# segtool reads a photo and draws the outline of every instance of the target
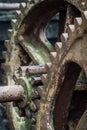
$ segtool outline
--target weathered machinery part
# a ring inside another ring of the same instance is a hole
[[[41,83],[41,78],[39,77],[32,77],[32,79],[28,77],[30,79],[28,79],[25,77],[18,77],[20,78],[16,79],[16,83],[20,85],[9,86],[3,87],[1,87],[0,96],[1,94],[0,98],[0,102],[9,102],[14,101],[15,104],[13,104],[19,108],[19,113],[21,117],[22,118],[19,118],[20,123],[16,122],[16,123],[20,125],[19,129],[21,128],[23,124],[23,128],[27,129],[31,129],[31,125],[33,127],[34,123],[35,124],[36,120],[36,115],[39,108],[39,106],[41,95],[40,95],[42,91],[43,86],[41,86],[42,82]],[[35,67],[37,71],[38,69],[38,71],[35,76],[36,76],[41,73],[41,69],[44,69],[42,68],[41,67],[43,66],[40,66],[40,69],[39,68],[39,66],[34,67],[34,69]],[[25,126],[27,125],[22,122],[26,122],[26,120],[27,120],[28,123],[28,120],[29,120],[29,126]],[[14,112],[14,115],[12,111],[10,111],[11,117],[12,115],[11,120],[13,116],[14,119],[14,117],[15,111]],[[21,121],[23,117],[25,117],[25,115],[28,119],[27,119],[26,118],[22,121]],[[16,110],[12,107],[10,106],[9,108],[13,109],[14,110]],[[15,121],[12,120],[11,126],[13,122],[14,124],[15,122]],[[32,69],[33,67],[34,66],[30,66],[32,67],[28,67]],[[40,87],[37,86],[40,85]],[[21,122],[22,124],[22,125],[20,124]],[[32,70],[30,71],[32,72]],[[34,122],[33,121],[34,119]],[[16,130],[16,127],[15,128]]]
[[[20,116],[25,116],[29,118],[29,119],[24,118],[26,117],[21,117],[21,119],[18,115],[18,109],[14,109],[12,105],[13,104],[8,104],[7,107],[7,113],[9,118],[10,126],[11,124],[11,129],[16,130],[24,130],[31,129],[32,123],[32,121],[34,125],[36,116],[36,114],[39,104],[39,100],[37,99],[41,97],[37,97],[36,88],[34,89],[34,93],[33,95],[33,91],[31,88],[31,83],[29,78],[29,80],[24,77],[20,78],[18,77],[20,76],[19,69],[20,66],[28,66],[33,61],[34,66],[36,64],[38,64],[43,65],[48,62],[50,62],[50,56],[49,58],[50,52],[50,51],[54,51],[54,49],[51,44],[47,41],[44,35],[44,28],[48,21],[57,11],[61,10],[61,8],[65,8],[63,1],[47,1],[45,0],[39,3],[37,2],[39,1],[32,3],[27,0],[27,3],[22,3],[20,6],[21,11],[18,10],[16,13],[17,20],[12,20],[12,30],[9,30],[9,32],[10,40],[5,42],[5,44],[7,48],[7,52],[3,54],[6,60],[6,63],[2,65],[2,67],[5,71],[6,75],[4,75],[4,79],[6,79],[4,83],[7,85],[14,86],[16,82],[17,83],[19,84],[28,92],[32,92],[32,94],[28,95],[27,101],[29,102],[26,109],[24,107],[23,102],[19,102],[19,101],[14,104],[15,105],[19,107],[19,112]],[[41,78],[37,76],[33,78],[32,86],[33,85],[40,85],[40,87],[37,87],[41,95],[43,88],[41,81]],[[26,29],[30,29],[27,45],[25,37],[27,32],[26,33]],[[40,68],[39,70],[41,71],[37,74],[38,76],[41,72],[42,73]],[[25,21],[29,19],[30,23]],[[28,28],[24,28],[25,25]],[[49,68],[49,65],[47,65],[47,68]],[[45,78],[42,78],[44,80],[45,82]],[[29,85],[29,90],[27,89],[28,87]],[[35,99],[34,103],[32,100],[34,100]],[[59,4],[58,6],[57,8],[57,4]],[[42,14],[41,12],[40,10],[42,10]],[[22,76],[24,76],[23,74],[22,72]],[[31,116],[31,112],[32,110],[32,114]],[[33,97],[31,96],[34,95]],[[56,6],[56,10],[55,8]],[[49,11],[48,9],[49,7]],[[35,17],[35,21],[34,19]],[[44,20],[44,24],[43,22]],[[24,37],[24,41],[23,39]],[[28,107],[29,104],[29,108]]]
[[[7,3],[0,3],[0,10],[5,10],[3,11],[8,10],[15,10],[19,9],[20,4],[18,3],[9,3],[11,4]]]
[[[36,123],[36,115],[35,117],[39,104],[39,99],[38,101],[39,96],[37,95],[43,96],[41,95],[43,92],[43,87],[41,82],[41,78],[44,84],[46,81],[47,76],[45,73],[40,79],[40,74],[39,76],[37,75],[44,72],[41,69],[33,74],[35,76],[31,82],[29,78],[29,80],[24,77],[23,78],[19,78],[20,75],[19,74],[18,70],[21,65],[26,65],[25,67],[29,65],[32,58],[33,63],[36,64],[40,64],[44,65],[45,63],[50,62],[50,55],[49,57],[50,52],[55,50],[48,42],[45,37],[44,34],[44,29],[49,19],[58,11],[63,9],[64,3],[65,2],[58,0],[60,1],[54,0],[56,1],[49,1],[43,0],[45,1],[40,1],[40,3],[39,4],[35,3],[36,4],[31,6],[31,5],[27,0],[27,4],[23,3],[20,6],[22,13],[19,11],[17,11],[17,14],[18,20],[12,20],[12,22],[13,30],[9,30],[11,39],[10,38],[10,43],[7,41],[6,45],[8,49],[8,54],[4,56],[6,56],[6,65],[3,66],[4,70],[5,70],[7,71],[8,83],[5,84],[14,85],[13,76],[16,77],[15,82],[18,82],[25,90],[28,88],[24,86],[29,86],[29,90],[27,90],[27,92],[31,92],[31,90],[32,90],[32,94],[29,94],[27,102],[30,101],[29,104],[29,109],[28,106],[25,110],[25,105],[22,104],[23,102],[22,103],[16,102],[16,104],[19,108],[20,116],[26,116],[30,119],[31,119],[32,116],[32,120],[33,124]],[[30,121],[31,120],[23,121],[26,120],[22,118],[20,119],[17,114],[17,116],[20,123],[17,125],[22,126],[19,124],[22,124],[23,129],[28,130],[26,129],[31,129],[32,123],[31,125]],[[62,43],[56,44],[56,46],[57,51],[59,50],[58,54],[60,58],[60,53],[59,46],[61,49]],[[53,63],[56,56],[56,53],[51,53],[51,59]],[[31,87],[31,85],[34,86],[39,89],[39,95],[36,90],[34,92]],[[21,57],[23,56],[23,52],[22,51],[20,55],[20,51],[21,49],[26,51],[24,51],[27,56]],[[17,128],[13,120],[13,125],[14,129],[21,129],[21,128]],[[47,71],[49,71],[50,65],[46,65]],[[64,38],[67,38],[68,34],[64,34]],[[26,126],[25,122],[27,122],[30,124]],[[33,98],[37,99],[37,102],[36,99],[33,103]],[[24,75],[23,72],[21,75],[25,76]],[[13,116],[11,110],[11,116]],[[39,85],[40,85],[40,87],[36,87]],[[11,119],[13,118],[14,120],[14,117],[11,117]],[[44,129],[45,129],[43,124],[42,124]],[[7,70],[8,68],[9,70],[8,72]],[[31,112],[32,110],[32,114],[31,116]],[[12,107],[9,108],[13,109]],[[69,25],[71,23],[70,21]],[[30,61],[28,60],[29,58],[30,60]],[[31,74],[27,75],[28,76]],[[48,8],[49,6],[49,10]],[[33,23],[33,27],[32,25]],[[25,58],[25,62],[24,60]],[[31,100],[30,98],[31,96]]]
[[[37,3],[32,9],[31,7],[30,13],[27,14],[22,22],[20,27],[19,28],[18,34],[18,38],[20,42],[18,42],[22,44],[20,45],[24,47],[27,52],[35,62],[38,61],[40,63],[40,57],[42,57],[41,59],[43,59],[47,62],[50,61],[49,57],[49,53],[50,51],[54,51],[54,50],[51,44],[48,43],[50,42],[48,42],[44,33],[44,30],[47,23],[51,18],[55,14],[60,10],[62,9],[60,8],[65,8],[65,6],[64,6],[62,1],[49,1],[43,0],[45,1],[41,1],[38,5]],[[44,52],[38,56],[37,51],[41,52],[41,50],[43,48],[42,52]],[[58,3],[58,7],[57,5]],[[36,52],[35,50],[36,48]],[[39,60],[38,58],[39,56]],[[26,10],[25,11],[26,13]],[[34,26],[31,26],[32,25]]]
[[[72,96],[75,86],[75,84],[77,80],[80,73],[81,69],[83,69],[87,77],[87,62],[86,58],[87,54],[87,45],[86,40],[87,34],[87,6],[85,3],[84,8],[86,9],[85,11],[80,9],[81,11],[81,17],[76,17],[73,24],[69,25],[68,26],[67,32],[62,34],[61,39],[62,48],[61,46],[60,48],[60,42],[56,43],[56,52],[52,53],[51,52],[52,62],[52,66],[50,70],[50,72],[48,72],[47,80],[44,85],[42,98],[40,104],[40,109],[38,114],[37,127],[36,129],[39,130],[66,130],[67,125],[68,113],[69,108]],[[77,4],[79,4],[79,1],[77,1]],[[70,1],[72,2],[74,0]]]
[[[22,76],[23,73],[25,73],[29,76],[38,74],[42,74],[46,73],[46,69],[45,66],[40,65],[37,65],[33,66],[22,66],[19,68],[19,72]]]
[[[22,87],[20,86],[6,86],[4,87],[0,87],[0,101],[1,103],[5,101],[6,102],[11,101],[9,102],[19,100],[23,100],[24,96],[24,91]],[[10,90],[10,91],[9,92],[9,90]]]
[[[82,1],[76,0],[78,1],[72,0],[64,0],[70,3],[71,4],[72,4],[82,12],[84,10],[85,11],[86,10],[86,6],[87,2],[86,0],[80,0]]]
[[[5,71],[6,72],[4,76],[3,77],[7,80],[3,83],[6,85],[12,85],[13,83],[13,86],[15,82],[13,80],[13,72],[16,72],[17,68],[19,68],[19,67],[22,62],[22,65],[28,65],[30,61],[29,60],[30,58],[28,57],[28,63],[26,57],[26,53],[24,53],[24,57],[23,57],[23,53],[22,52],[19,57],[19,55],[15,55],[19,53],[17,52],[21,53],[19,51],[19,47],[15,45],[12,46],[15,46],[11,48],[14,49],[11,51],[15,51],[10,54],[14,53],[13,54],[12,56],[11,54],[12,58],[12,60],[11,58],[9,63],[9,56],[7,55],[10,55],[9,51],[8,52],[6,56],[8,56],[6,59],[6,64],[3,64],[2,67]],[[21,112],[18,110],[17,109],[17,108],[14,109],[12,104],[11,103],[9,104],[10,103],[6,104],[7,109],[6,113],[7,111],[7,115],[9,120],[10,126],[12,130],[17,129],[15,130],[20,129],[18,130],[23,129],[27,130],[25,129],[30,129],[28,125],[25,124],[29,123],[27,118],[25,122],[25,118],[20,118],[18,114],[18,111]],[[23,59],[24,58],[24,59],[23,61],[22,59],[20,63],[21,55]],[[11,65],[12,65],[10,68],[9,64],[12,63]],[[16,63],[16,68],[15,66]],[[23,48],[22,51],[23,52]],[[15,62],[14,60],[15,58]]]

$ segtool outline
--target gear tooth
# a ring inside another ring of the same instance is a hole
[[[76,27],[76,28],[82,25],[82,18],[81,17],[77,17],[76,19],[75,17],[74,23]]]
[[[7,59],[8,55],[7,51],[3,51],[3,58]]]
[[[20,4],[20,9],[23,14],[24,12],[25,7],[26,9],[26,3],[24,2]]]
[[[32,2],[32,4],[29,2],[27,2],[27,6],[26,4],[28,10],[32,8],[34,4]]]
[[[60,51],[62,47],[62,42],[56,42],[55,47],[56,51],[59,52],[60,52]]]
[[[51,67],[51,63],[46,63],[45,67],[47,71],[49,71]]]
[[[87,11],[85,11],[82,13],[83,19],[87,20]]]
[[[17,20],[18,19],[13,19],[12,18],[11,23],[12,28],[14,28],[16,26]]]
[[[74,21],[75,27],[76,29],[75,30],[76,36],[78,34],[80,37],[82,34],[82,30],[84,30],[84,28],[82,27],[84,23],[83,22],[81,17],[76,17]]]
[[[13,30],[12,29],[8,29],[8,36],[11,37],[12,37],[13,33]]]
[[[7,63],[9,60],[9,55],[7,51],[5,51],[1,54],[3,55],[3,60]]]
[[[47,74],[43,74],[41,77],[42,83],[45,84],[47,80]]]
[[[53,62],[57,55],[57,52],[51,52],[50,55],[51,61]]]
[[[68,39],[68,33],[62,33],[61,38],[62,43],[66,43]]]
[[[4,44],[8,51],[10,50],[10,41],[9,40],[5,40]]]
[[[85,30],[87,30],[86,25],[87,27],[87,11],[84,11],[82,14],[83,27],[81,27]]]
[[[69,25],[68,28],[68,34],[70,34],[74,33],[75,29],[75,25]]]
[[[15,18],[20,20],[21,11],[20,10],[16,10],[15,16],[17,17]]]
[[[86,0],[82,0],[80,3],[80,6],[84,8],[85,6],[86,8],[87,2]]]

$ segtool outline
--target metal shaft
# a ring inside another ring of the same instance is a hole
[[[46,73],[46,71],[45,66],[42,66],[39,65],[35,66],[31,66],[27,68],[27,73],[30,75],[41,74]]]
[[[45,66],[37,65],[33,66],[26,66],[20,67],[19,72],[20,70],[20,75],[22,73],[26,73],[28,75],[43,74],[46,73],[46,69]]]
[[[1,103],[4,102],[19,101],[20,101],[24,99],[24,90],[22,86],[18,85],[16,86],[7,86],[3,87],[5,86],[1,87],[0,88],[0,101]]]
[[[20,5],[20,3],[0,3],[0,10],[18,10]]]

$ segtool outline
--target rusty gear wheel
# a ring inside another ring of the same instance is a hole
[[[9,34],[10,40],[9,40],[5,42],[5,46],[7,47],[7,52],[4,52],[3,54],[6,60],[5,64],[2,64],[2,68],[4,69],[5,73],[6,74],[2,75],[2,81],[3,79],[5,85],[13,86],[18,84],[22,85],[25,91],[27,97],[27,101],[26,108],[25,107],[25,102],[20,103],[20,102],[15,101],[14,105],[16,105],[19,109],[13,107],[12,103],[6,104],[7,108],[7,113],[9,120],[11,128],[11,129],[16,130],[22,130],[34,129],[36,121],[37,115],[37,110],[40,98],[40,94],[38,97],[38,94],[37,89],[33,89],[32,90],[33,86],[38,86],[42,84],[40,76],[42,73],[46,73],[45,65],[46,63],[50,63],[50,52],[55,50],[55,48],[48,42],[44,33],[44,29],[47,23],[53,15],[57,13],[61,8],[65,8],[65,6],[62,1],[48,1],[44,0],[40,1],[31,1],[27,0],[26,3],[21,3],[20,6],[20,10],[16,11],[16,18],[18,19],[13,19],[11,25],[12,23],[12,30],[9,30]],[[40,90],[44,89],[40,86]],[[26,75],[26,70],[29,71]],[[50,64],[47,65],[50,66]],[[56,5],[59,4],[58,6]]]
[[[73,22],[74,23],[69,24],[65,33],[62,33],[61,38],[61,42],[57,42],[55,46],[56,52],[51,52],[51,56],[52,62],[51,69],[50,67],[45,81],[43,93],[42,98],[40,102],[40,109],[38,114],[37,129],[38,130],[66,130],[67,125],[67,121],[69,112],[69,109],[73,92],[75,88],[75,84],[81,71],[81,69],[83,69],[87,77],[87,58],[86,60],[87,52],[87,45],[86,41],[87,37],[87,1],[85,0],[81,1],[81,2],[78,0],[77,1],[71,0],[65,0],[67,1],[74,5],[81,13],[81,17],[76,17]],[[84,129],[86,130],[87,129],[86,124],[82,127],[82,130]],[[78,125],[77,128],[75,129],[78,129]]]
[[[24,96],[22,95],[22,101],[19,101],[19,94],[16,98],[13,93],[14,98],[10,99],[11,93],[5,101],[15,101],[15,105],[20,109],[15,109],[12,104],[7,104],[7,111],[9,119],[10,124],[12,125],[12,129],[17,130],[26,130],[30,129],[45,130],[65,130],[66,128],[68,113],[68,109],[70,105],[73,90],[74,90],[75,83],[82,68],[87,74],[86,61],[86,56],[87,52],[86,45],[86,33],[87,17],[86,6],[87,2],[83,0],[80,4],[79,1],[74,2],[74,0],[67,1],[61,0],[43,0],[33,1],[27,0],[26,3],[21,3],[20,8],[21,11],[17,11],[16,14],[17,20],[12,20],[12,30],[9,30],[10,40],[5,43],[7,50],[4,54],[6,59],[6,63],[1,66],[5,71],[5,75],[3,76],[4,80],[5,85],[15,86],[12,88],[17,88],[17,85],[21,85],[24,90],[22,93]],[[61,12],[61,9],[65,11],[63,16],[66,14],[66,18],[62,21],[63,27],[61,27],[59,31],[59,35],[64,31],[61,37],[61,42],[56,42],[55,48],[48,42],[44,33],[44,29],[47,23],[55,13]],[[74,5],[75,12],[71,7],[71,5]],[[81,13],[81,17],[75,18],[76,16],[80,15]],[[81,11],[76,12],[76,8]],[[13,89],[8,86],[7,89]],[[20,118],[18,114],[18,110],[20,115]],[[38,113],[38,119],[36,118]],[[65,10],[67,7],[67,12]],[[56,119],[56,114],[58,116]],[[45,66],[46,63],[46,68]]]

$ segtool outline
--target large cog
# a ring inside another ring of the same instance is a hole
[[[53,1],[49,1],[43,0],[45,1],[38,1],[41,3],[35,3],[35,5],[31,7],[32,6],[30,6],[32,2],[27,1],[27,4],[23,3],[20,6],[22,13],[19,11],[17,11],[18,21],[16,20],[12,20],[13,30],[12,32],[10,29],[10,37],[11,37],[10,41],[11,45],[6,43],[8,47],[8,55],[4,55],[7,57],[6,60],[6,65],[3,65],[3,67],[6,72],[6,78],[8,77],[7,81],[9,85],[14,85],[13,76],[18,77],[18,70],[21,65],[25,65],[29,65],[32,60],[34,62],[30,64],[36,65],[34,64],[40,64],[44,65],[45,63],[50,62],[50,60],[49,55],[51,51],[57,50],[57,52],[51,53],[51,57],[53,64],[51,70],[49,70],[51,76],[48,76],[48,82],[46,85],[48,86],[46,90],[44,89],[45,94],[41,95],[42,99],[40,113],[38,114],[37,129],[37,130],[42,129],[54,129],[52,125],[53,124],[52,122],[54,121],[54,125],[56,130],[58,127],[61,127],[61,123],[59,122],[56,129],[55,123],[56,124],[57,124],[55,118],[53,121],[50,117],[50,122],[49,121],[49,113],[53,111],[53,106],[50,110],[51,103],[55,104],[55,100],[53,103],[52,100],[56,92],[57,88],[56,84],[57,84],[59,80],[61,80],[60,84],[67,79],[66,72],[66,68],[65,63],[69,61],[69,60],[73,61],[68,65],[75,67],[74,69],[77,69],[76,73],[76,77],[70,77],[73,78],[73,84],[76,79],[80,71],[80,67],[76,66],[73,62],[77,61],[78,56],[79,50],[77,53],[75,52],[76,56],[74,58],[70,52],[74,52],[77,48],[76,44],[72,45],[73,42],[79,42],[79,38],[83,33],[84,29],[83,25],[86,21],[84,17],[82,19],[78,17],[74,23],[75,25],[69,25],[67,30],[67,26],[66,28],[66,33],[63,33],[61,39],[62,42],[56,44],[56,48],[54,49],[47,41],[44,36],[44,32],[43,31],[46,24],[49,19],[58,11],[64,8],[64,1],[56,1],[58,0]],[[20,120],[23,118],[19,119],[18,117],[19,122],[19,128],[14,127],[16,126],[13,120],[12,121],[12,122],[14,129],[21,129],[22,126],[24,130],[31,129],[31,124],[28,120],[26,121],[25,121],[25,117],[22,123]],[[31,87],[28,82],[27,82],[25,77],[22,77],[18,79],[20,80],[14,79],[20,84],[22,84],[26,90],[25,86],[29,86],[29,91],[25,94],[29,93],[30,96],[30,90],[31,92],[30,87]],[[40,67],[41,67],[41,70],[44,70],[43,73],[46,73],[46,70],[44,66],[40,66],[39,67],[39,72],[41,75],[43,71],[40,71]],[[45,82],[46,75],[42,75],[42,79],[45,84],[46,80]],[[33,73],[34,75],[38,73],[30,71],[28,76]],[[54,90],[51,89],[50,84],[54,86],[55,86]],[[47,70],[47,72],[50,66],[49,64],[46,65]],[[34,103],[33,105],[34,107],[33,111],[36,111],[36,107]],[[60,106],[58,113],[61,109],[61,104],[57,106],[59,107]],[[83,20],[83,24],[80,28],[79,26]],[[30,125],[26,125],[25,122],[28,122]],[[64,116],[67,117],[67,113],[62,113],[66,115]],[[64,69],[64,74],[63,72],[61,76],[61,71],[63,71]],[[60,115],[60,119],[62,120],[62,115]],[[58,128],[61,129],[65,129],[65,125],[63,128]],[[72,68],[70,73],[74,71]],[[53,84],[53,83],[53,78],[55,82],[55,84]],[[79,30],[82,29],[80,33],[79,34]],[[75,50],[71,48],[74,46]],[[33,67],[29,66],[27,66],[29,67],[29,69]],[[43,88],[42,91],[40,94],[44,93],[43,92]],[[42,51],[44,52],[40,54],[41,50]],[[64,99],[62,98],[61,97],[60,101]],[[74,35],[78,33],[78,36]],[[67,99],[66,101],[66,107],[67,105]],[[19,103],[18,106],[22,106]],[[13,115],[11,111],[11,116],[13,116]],[[71,21],[67,24],[72,23]],[[33,17],[34,13],[36,15]],[[14,25],[15,21],[17,23]],[[56,59],[56,54],[58,59]],[[9,71],[8,71],[5,69],[9,69]],[[59,69],[56,67],[59,66]],[[42,95],[43,96],[45,97],[43,99]],[[43,102],[47,102],[48,103],[43,103]],[[28,8],[26,7],[30,7],[30,9]],[[29,20],[29,24],[28,22],[27,20]],[[14,119],[16,118],[12,117],[12,118]],[[21,126],[20,124],[21,122],[22,124]],[[69,85],[72,85],[72,81],[71,84]],[[30,25],[34,24],[33,25],[33,26]],[[83,57],[85,57],[84,54]],[[64,66],[64,67],[61,66],[65,65]],[[55,72],[56,76],[54,74]],[[22,76],[24,76],[23,73]],[[58,3],[58,8],[57,6]],[[41,9],[41,14],[40,12]],[[65,43],[67,42],[68,44]],[[15,62],[18,61],[17,63]],[[50,97],[53,96],[52,98]],[[28,102],[31,103],[33,102]],[[55,111],[54,114],[55,116]],[[51,124],[50,126],[49,123]]]
[[[20,66],[23,66],[31,64],[38,64],[43,65],[48,62],[50,62],[50,60],[49,56],[51,51],[54,51],[54,49],[51,44],[48,43],[44,36],[44,32],[43,31],[46,24],[49,19],[59,10],[61,10],[62,7],[65,8],[62,1],[45,1],[47,0],[34,2],[33,3],[27,0],[27,2],[20,5],[20,10],[22,11],[18,11],[16,12],[17,20],[12,20],[12,30],[9,30],[9,32],[10,40],[5,42],[5,44],[7,48],[7,52],[4,52],[4,56],[6,60],[5,64],[2,65],[2,67],[5,71],[5,75],[3,76],[5,85],[14,85],[16,81],[13,80],[14,75],[17,78],[19,75],[18,70]],[[7,111],[9,119],[10,125],[11,125],[11,129],[18,130],[23,129],[28,130],[26,129],[31,129],[31,124],[28,119],[24,118],[20,118],[18,115],[18,112],[15,111],[19,111],[13,108],[12,104],[8,104],[7,107]],[[30,23],[28,24],[26,20],[29,19]],[[41,9],[43,14],[40,14],[40,11]],[[32,23],[34,25],[33,28],[31,28]],[[28,39],[28,35],[25,35],[28,33],[29,35],[29,39]],[[27,32],[27,29],[30,29],[29,32]],[[33,16],[35,12],[37,13],[35,14],[37,15]],[[57,5],[57,4],[59,4],[58,8]],[[35,22],[34,20],[35,17]],[[30,125],[25,125],[28,124]],[[38,6],[38,10],[37,8]],[[43,21],[44,19],[44,23]],[[26,41],[28,40],[28,42]],[[31,63],[32,62],[34,63]]]
[[[61,38],[61,42],[57,42],[55,46],[56,52],[51,53],[52,60],[52,64],[47,76],[46,79],[44,87],[42,99],[40,105],[40,110],[38,116],[37,126],[37,130],[66,130],[68,114],[68,110],[69,108],[72,95],[73,91],[75,87],[74,87],[80,72],[82,67],[87,77],[87,58],[86,60],[87,52],[87,45],[86,41],[87,33],[87,6],[85,3],[84,5],[84,9],[80,8],[80,6],[76,6],[81,12],[81,17],[76,17],[73,24],[69,25],[68,26],[66,33],[62,33]],[[78,5],[80,4],[79,1],[74,2],[74,0],[71,0],[71,3],[76,3],[73,5]],[[86,3],[86,1],[83,2]],[[83,130],[85,128],[84,126]]]

